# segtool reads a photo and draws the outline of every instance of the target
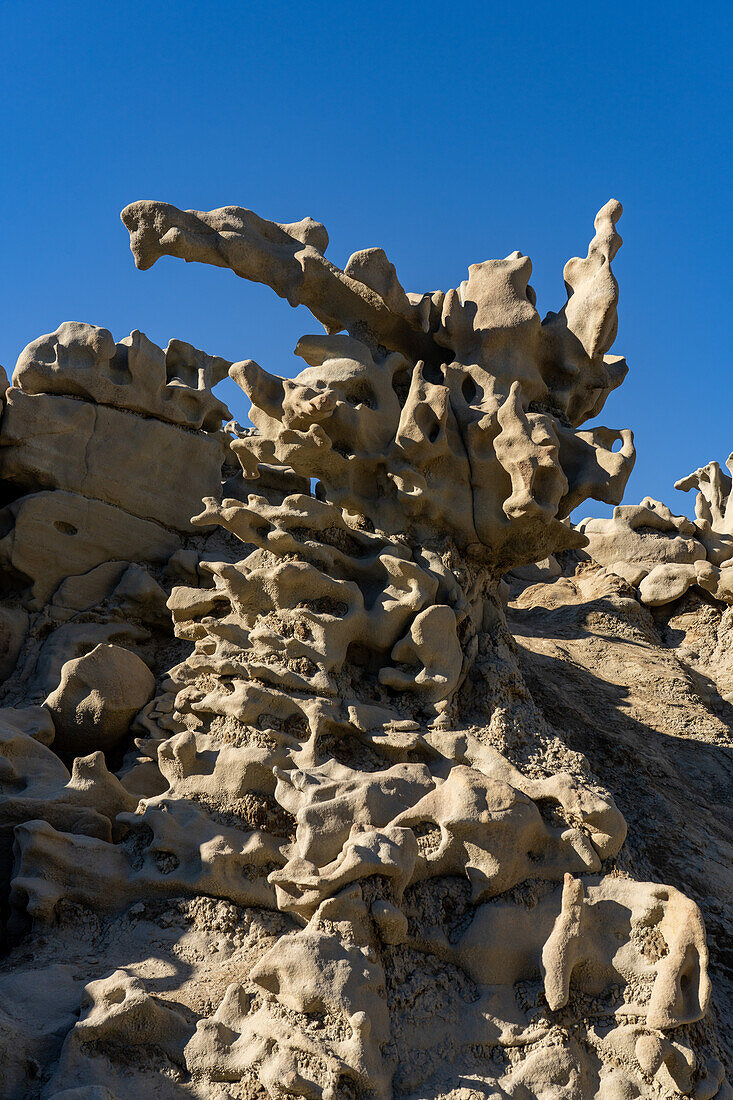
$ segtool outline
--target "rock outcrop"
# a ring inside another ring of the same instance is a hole
[[[0,713],[0,883],[7,951],[0,965],[0,1097],[133,1100],[139,1096],[333,1100],[428,1100],[731,1097],[724,1071],[724,956],[705,931],[724,873],[654,859],[618,759],[582,736],[574,686],[567,715],[554,703],[564,656],[536,624],[609,588],[637,628],[656,632],[642,588],[660,568],[692,567],[698,585],[727,560],[729,479],[711,467],[692,476],[705,495],[694,524],[651,502],[575,528],[567,517],[586,498],[619,505],[635,457],[631,431],[583,427],[627,373],[624,359],[608,354],[616,333],[618,202],[600,211],[588,255],[565,265],[567,303],[541,321],[524,255],[476,264],[456,291],[409,294],[381,249],[358,251],[341,271],[325,258],[328,236],[320,223],[275,224],[237,207],[201,213],[143,201],[122,212],[139,268],[167,255],[224,266],[311,310],[327,334],[303,337],[295,350],[307,366],[293,379],[279,378],[249,359],[230,364],[174,340],[163,353],[138,332],[116,345],[107,330],[71,323],[30,345],[18,361],[0,430],[0,474],[5,492],[0,623],[8,640]],[[242,429],[210,391],[228,372],[252,401],[252,428]],[[613,747],[614,704],[581,715]],[[716,858],[725,858],[725,838],[711,823]],[[580,647],[570,673],[582,677],[588,657]],[[706,597],[722,606],[721,579]]]
[[[648,606],[659,606],[677,601],[693,586],[710,593],[716,601],[729,605],[733,603],[733,505],[729,506],[731,498],[731,477],[723,472],[717,462],[713,462],[675,483],[675,488],[683,490],[697,488],[696,519],[673,515],[665,505],[646,497],[639,506],[616,506],[611,520],[585,519],[577,526],[588,538],[587,552],[592,560],[606,567],[638,588],[641,601]],[[730,455],[727,466],[733,461]]]

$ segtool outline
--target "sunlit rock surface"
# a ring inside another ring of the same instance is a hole
[[[541,320],[525,255],[473,264],[459,289],[407,294],[382,249],[356,251],[342,271],[324,258],[329,236],[317,221],[278,225],[236,206],[204,213],[143,201],[122,211],[140,269],[167,255],[226,267],[309,309],[327,331],[299,340],[300,374],[282,379],[247,358],[232,364],[173,339],[163,352],[138,331],[118,343],[106,329],[70,322],[23,350],[7,393],[0,437],[3,678],[0,712],[0,890],[5,950],[0,966],[0,1097],[79,1100],[200,1097],[221,1100],[391,1100],[731,1098],[724,1071],[731,1007],[725,907],[731,896],[731,845],[724,804],[729,794],[733,688],[726,562],[733,557],[730,480],[714,462],[679,484],[701,491],[694,522],[647,498],[638,508],[620,505],[635,456],[631,432],[587,424],[626,375],[625,360],[609,353],[616,333],[618,289],[612,270],[621,205],[611,200],[598,215],[587,256],[565,265],[567,303]],[[251,428],[236,424],[211,390],[228,373],[252,401]],[[611,520],[571,524],[569,514],[588,498],[618,505]]]

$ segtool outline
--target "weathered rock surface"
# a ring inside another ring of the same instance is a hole
[[[2,513],[6,532],[0,539],[0,561],[17,585],[29,582],[39,608],[51,597],[65,578],[78,576],[108,561],[126,560],[165,564],[182,544],[177,534],[155,522],[139,519],[113,505],[72,493],[57,491],[38,491],[19,498],[7,506]]]
[[[89,652],[62,665],[60,683],[44,702],[50,712],[56,734],[54,744],[61,753],[83,756],[89,751],[114,749],[125,736],[134,717],[152,697],[155,687],[155,678],[143,661],[132,652],[116,645],[98,645]]]
[[[226,407],[212,394],[211,388],[226,376],[230,364],[225,360],[208,355],[179,340],[172,340],[164,352],[137,330],[117,344],[108,330],[77,322],[65,322],[55,332],[34,340],[21,354],[13,373],[13,386],[26,394],[73,396],[91,403],[129,411],[151,418],[195,430],[201,429],[217,431],[228,414]]]
[[[190,519],[204,496],[220,493],[223,456],[220,439],[202,432],[190,433],[167,423],[69,397],[27,394],[10,389],[3,419],[0,455],[0,477],[24,489],[50,488],[76,492],[91,499],[112,504],[139,518],[152,520],[176,531],[191,531]]]
[[[661,606],[679,600],[692,586],[706,591],[725,604],[733,604],[733,567],[733,546],[733,508],[731,501],[731,478],[722,472],[718,463],[714,461],[675,483],[676,489],[698,488],[694,522],[683,516],[674,516],[663,503],[646,498],[637,506],[616,506],[611,520],[590,519],[581,521],[579,528],[587,537],[590,557],[637,587],[641,601],[648,606]]]
[[[410,295],[380,248],[355,252],[342,271],[326,260],[327,231],[312,219],[281,226],[235,206],[203,214],[145,201],[123,211],[138,267],[167,254],[228,267],[311,309],[328,334],[303,337],[295,351],[307,365],[295,379],[278,378],[248,359],[231,365],[175,340],[162,352],[137,331],[117,345],[105,329],[69,322],[21,353],[0,431],[0,470],[7,492],[0,549],[0,624],[8,649],[0,702],[0,909],[6,948],[0,963],[0,1098],[74,1099],[361,1100],[631,1100],[667,1097],[731,1100],[725,1072],[733,1016],[725,907],[731,896],[731,836],[725,819],[732,741],[733,662],[726,647],[730,480],[713,463],[687,480],[701,491],[694,523],[649,500],[574,528],[567,515],[588,497],[619,505],[635,455],[630,431],[583,427],[625,376],[625,361],[609,353],[616,331],[617,202],[600,211],[587,256],[566,264],[567,304],[539,320],[527,256],[474,264],[458,290]],[[227,371],[251,398],[254,429],[220,428],[227,411],[210,391]]]
[[[662,879],[692,895],[704,914],[714,980],[714,1000],[729,1052],[733,1047],[733,974],[730,963],[733,934],[730,900],[733,895],[733,818],[730,807],[733,772],[733,667],[731,656],[731,608],[699,589],[663,607],[647,610],[632,587],[610,570],[591,564],[569,562],[562,578],[521,588],[509,603],[507,621],[517,643],[520,667],[533,697],[548,720],[563,731],[567,745],[584,754],[595,771],[612,770],[612,791],[630,830],[617,862],[621,870],[633,867],[650,878]]]

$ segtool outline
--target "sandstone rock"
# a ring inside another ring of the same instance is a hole
[[[58,620],[68,619],[77,613],[89,610],[111,594],[127,568],[127,562],[111,561],[105,562],[83,574],[69,577],[61,583],[54,593],[49,605],[53,617]]]
[[[688,564],[705,558],[705,549],[698,540],[694,524],[686,517],[673,515],[665,505],[646,497],[638,506],[622,506],[615,508],[611,519],[584,519],[578,526],[588,540],[587,552],[597,562],[610,567],[619,562],[652,566],[658,564]]]
[[[674,484],[679,489],[699,488],[696,506],[697,519],[693,522],[683,516],[674,516],[663,503],[646,498],[637,506],[622,506],[615,508],[611,519],[584,519],[578,526],[588,540],[587,551],[591,558],[638,588],[642,603],[656,607],[677,601],[693,586],[698,586],[726,604],[732,602],[733,592],[727,576],[720,570],[733,556],[733,522],[727,512],[731,479],[722,473],[718,464],[714,462]]]
[[[16,664],[29,624],[29,614],[21,607],[0,607],[0,679],[5,679],[10,676]]]
[[[64,621],[93,608],[104,601],[108,602],[110,613],[120,611],[127,618],[133,617],[146,623],[164,628],[168,626],[170,619],[166,606],[167,594],[146,569],[139,565],[113,561],[103,563],[85,574],[67,578],[55,592],[48,606],[50,615],[56,620]]]
[[[211,393],[211,387],[225,377],[230,363],[206,354],[179,340],[172,340],[164,352],[137,330],[116,345],[108,330],[77,322],[65,322],[53,333],[40,337],[27,346],[19,357],[13,375],[13,386],[27,394],[52,394],[77,397],[89,402],[127,410],[189,428],[217,431],[223,419],[229,419],[228,409]]]
[[[649,606],[659,606],[674,601],[684,595],[691,585],[699,583],[703,587],[715,587],[713,576],[713,569],[706,561],[690,564],[666,564],[657,566],[640,582],[639,589],[641,600]]]
[[[27,490],[51,488],[69,491],[122,508],[132,515],[181,531],[191,530],[190,517],[198,512],[202,496],[220,495],[222,452],[218,437],[186,431],[163,422],[67,397],[28,394],[11,388],[0,434],[0,476]]]
[[[43,698],[56,688],[60,681],[63,666],[67,662],[86,655],[98,646],[113,643],[122,646],[134,646],[146,641],[149,637],[148,631],[134,623],[113,619],[103,622],[83,621],[88,617],[82,614],[79,620],[63,623],[51,631],[43,641],[35,656],[33,676],[27,686],[30,694]]]
[[[730,484],[713,466],[694,475],[704,498],[695,523],[648,499],[576,530],[567,515],[588,496],[618,505],[635,456],[630,430],[582,429],[626,374],[625,360],[608,354],[616,332],[619,203],[601,209],[587,255],[565,265],[567,303],[541,321],[525,255],[473,264],[459,289],[409,294],[381,249],[358,250],[341,270],[324,258],[329,238],[319,222],[271,223],[237,206],[202,214],[146,201],[122,212],[140,268],[167,254],[228,267],[311,309],[328,333],[300,340],[301,374],[283,379],[243,358],[229,372],[251,399],[254,428],[227,425],[223,500],[218,425],[223,409],[209,391],[228,365],[178,342],[158,350],[138,332],[116,345],[106,330],[70,323],[26,348],[16,370],[0,458],[5,474],[33,493],[8,507],[0,547],[9,611],[24,610],[23,647],[0,706],[0,909],[11,943],[0,972],[0,1092],[43,1096],[361,1100],[472,1100],[480,1095],[538,1100],[657,1100],[664,1095],[725,1100],[726,1017],[730,1005],[722,947],[731,850],[722,809],[733,681],[727,634],[733,629],[733,570],[725,565]]]
[[[684,478],[675,482],[675,489],[686,491],[693,487],[698,489],[695,507],[698,536],[706,547],[708,558],[714,565],[720,565],[733,557],[733,501],[731,497],[731,477],[723,472],[717,462],[713,461]],[[726,464],[730,470],[733,456],[729,456]]]
[[[66,577],[87,573],[101,563],[123,559],[164,562],[180,547],[180,536],[157,523],[135,517],[114,506],[73,493],[58,491],[34,492],[15,501],[3,511],[5,533],[0,540],[0,562],[32,584],[33,594],[42,605]]]
[[[299,473],[327,480],[331,499],[346,511],[363,509],[365,486],[381,485],[376,498],[372,492],[368,507],[381,531],[401,531],[405,518],[418,532],[437,524],[464,543],[485,542],[508,567],[536,560],[554,549],[582,544],[572,529],[558,522],[590,492],[617,503],[634,461],[630,435],[617,455],[610,449],[619,435],[604,429],[578,434],[555,417],[529,408],[547,403],[548,395],[574,428],[598,412],[626,372],[625,363],[603,359],[615,332],[617,290],[609,265],[622,240],[614,229],[622,208],[612,200],[599,214],[588,258],[570,262],[571,319],[562,311],[541,322],[527,289],[531,263],[519,254],[473,266],[460,290],[419,297],[401,296],[384,256],[355,258],[353,272],[369,272],[366,283],[328,263],[323,254],[328,238],[323,227],[308,219],[290,227],[266,222],[241,207],[203,213],[152,202],[135,203],[122,214],[139,266],[148,267],[164,253],[230,267],[241,277],[268,282],[292,303],[306,303],[331,334],[346,327],[350,337],[307,338],[296,349],[311,366],[293,381],[276,379],[251,361],[234,365],[230,371],[254,402],[253,420],[261,435],[243,438],[235,448],[250,477],[258,462],[286,464]],[[399,379],[408,383],[403,409],[395,394]],[[376,477],[388,446],[389,477]],[[516,354],[522,359],[522,383],[515,382]],[[560,456],[570,448],[573,456],[566,469]],[[492,444],[485,444],[490,423]]]
[[[143,662],[130,651],[114,645],[98,645],[85,656],[69,661],[62,667],[60,684],[47,698],[46,705],[50,710],[56,731],[55,744],[61,752],[83,755],[97,749],[106,750],[115,748],[128,731],[132,718],[153,695],[156,680]]]

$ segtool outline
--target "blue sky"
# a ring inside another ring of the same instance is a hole
[[[635,430],[638,457],[625,500],[650,494],[689,514],[693,498],[673,491],[673,481],[714,457],[723,462],[733,448],[728,322],[730,314],[731,17],[724,3],[510,4],[342,3],[120,2],[0,2],[0,39],[3,43],[0,202],[3,232],[0,360],[10,373],[19,352],[30,340],[70,318],[104,325],[119,339],[137,327],[160,344],[175,336],[230,359],[254,358],[270,371],[294,375],[301,364],[291,353],[299,336],[320,328],[303,307],[293,311],[267,288],[239,281],[231,272],[165,259],[143,274],[135,269],[118,211],[130,201],[151,197],[198,210],[236,203],[285,223],[310,214],[329,228],[329,257],[340,266],[357,248],[383,246],[408,290],[457,287],[469,264],[518,249],[532,257],[540,313],[563,304],[563,262],[586,251],[596,210],[613,196],[626,207],[619,227],[625,243],[614,265],[621,288],[619,335],[613,350],[629,360],[630,376],[605,407],[600,422]],[[246,417],[246,401],[227,379],[220,393],[240,420]],[[609,510],[589,502],[580,513],[604,514]]]

